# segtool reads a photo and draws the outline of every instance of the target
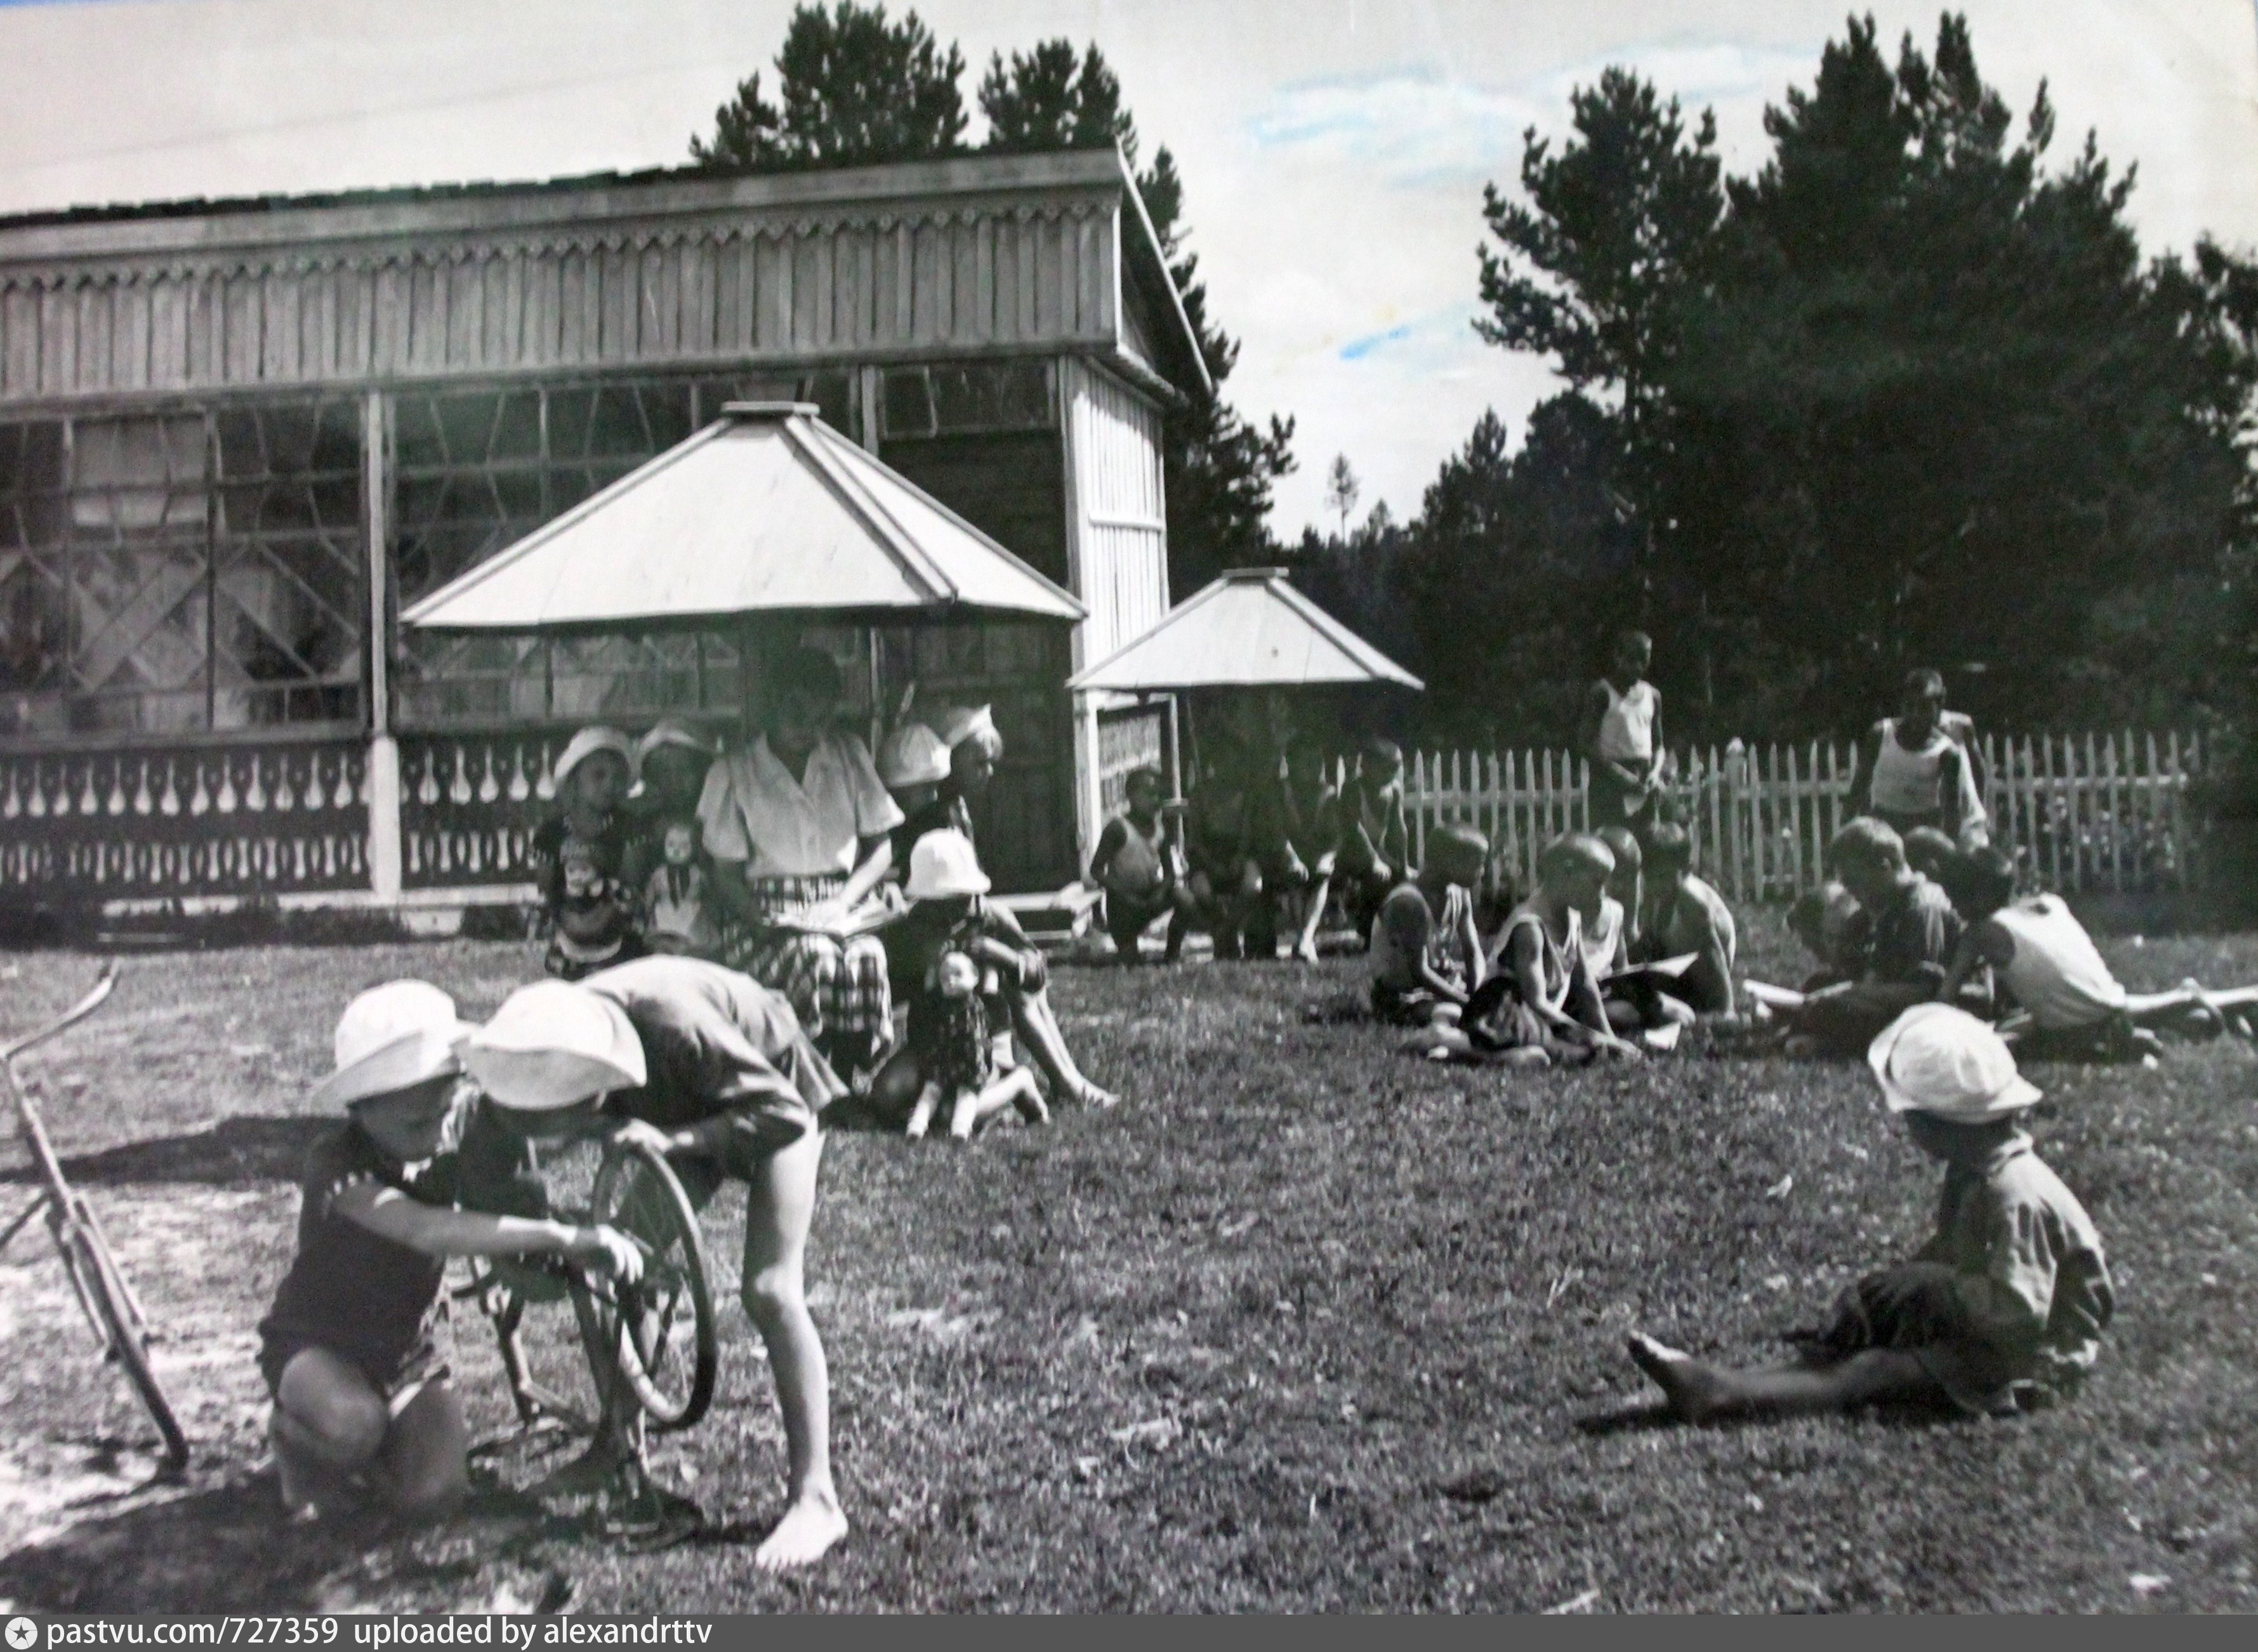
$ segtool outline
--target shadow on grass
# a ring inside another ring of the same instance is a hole
[[[92,1185],[173,1182],[225,1186],[299,1181],[312,1142],[335,1122],[322,1117],[234,1117],[191,1133],[135,1142],[64,1159],[63,1170],[71,1181]],[[0,1173],[0,1181],[22,1184],[37,1179],[28,1165]]]
[[[339,1611],[555,1611],[570,1603],[573,1563],[560,1549],[616,1540],[590,1521],[556,1515],[522,1494],[497,1487],[479,1491],[458,1519],[437,1527],[408,1528],[372,1509],[309,1524],[283,1519],[270,1480],[258,1479],[137,1503],[116,1513],[91,1513],[60,1535],[0,1557],[0,1596],[22,1609],[100,1613]]]

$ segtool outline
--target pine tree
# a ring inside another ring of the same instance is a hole
[[[953,45],[944,53],[913,10],[890,23],[884,4],[866,7],[842,0],[828,13],[818,4],[796,7],[776,63],[779,103],[764,100],[757,72],[741,83],[735,98],[717,108],[714,137],[691,139],[692,160],[707,168],[769,170],[812,166],[852,166],[930,158],[959,152],[967,121],[959,85],[966,66]]]

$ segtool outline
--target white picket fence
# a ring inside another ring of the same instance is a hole
[[[2185,793],[2202,766],[2201,740],[2191,734],[2124,733],[1984,737],[1978,741],[1993,841],[2022,848],[2035,882],[2060,891],[2148,891],[2190,887],[2200,881],[2195,819]],[[1826,842],[1857,810],[1849,798],[1856,748],[1828,742],[1754,746],[1735,743],[1672,752],[1665,790],[1694,840],[1696,869],[1736,901],[1789,898],[1822,881]],[[1587,762],[1566,751],[1415,751],[1407,761],[1407,803],[1417,854],[1423,859],[1425,831],[1444,821],[1473,826],[1488,835],[1502,862],[1528,882],[1544,843],[1587,824]]]

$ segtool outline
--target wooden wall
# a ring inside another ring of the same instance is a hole
[[[280,249],[256,259],[138,258],[60,263],[11,260],[0,231],[0,401],[26,401],[281,384],[340,385],[667,363],[889,359],[1046,346],[1117,348],[1118,203],[1092,194],[991,206],[796,218],[734,212],[686,227],[678,222],[568,227],[521,238],[468,235],[345,252]]]

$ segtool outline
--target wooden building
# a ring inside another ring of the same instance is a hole
[[[927,699],[992,699],[1010,748],[981,840],[1002,889],[1054,889],[1073,877],[1120,771],[1159,749],[1155,713],[1066,691],[1066,677],[1152,624],[1169,606],[1158,422],[1170,400],[1206,388],[1204,366],[1132,180],[1117,153],[1079,152],[762,176],[674,174],[81,210],[0,219],[0,908],[240,901],[444,908],[515,896],[552,756],[572,726],[598,717],[634,728],[671,711],[726,727],[738,715],[740,667],[764,642],[740,632],[578,642],[402,635],[395,615],[408,602],[692,434],[730,400],[798,399],[1083,599],[1089,619],[822,633],[870,712],[914,679]]]

